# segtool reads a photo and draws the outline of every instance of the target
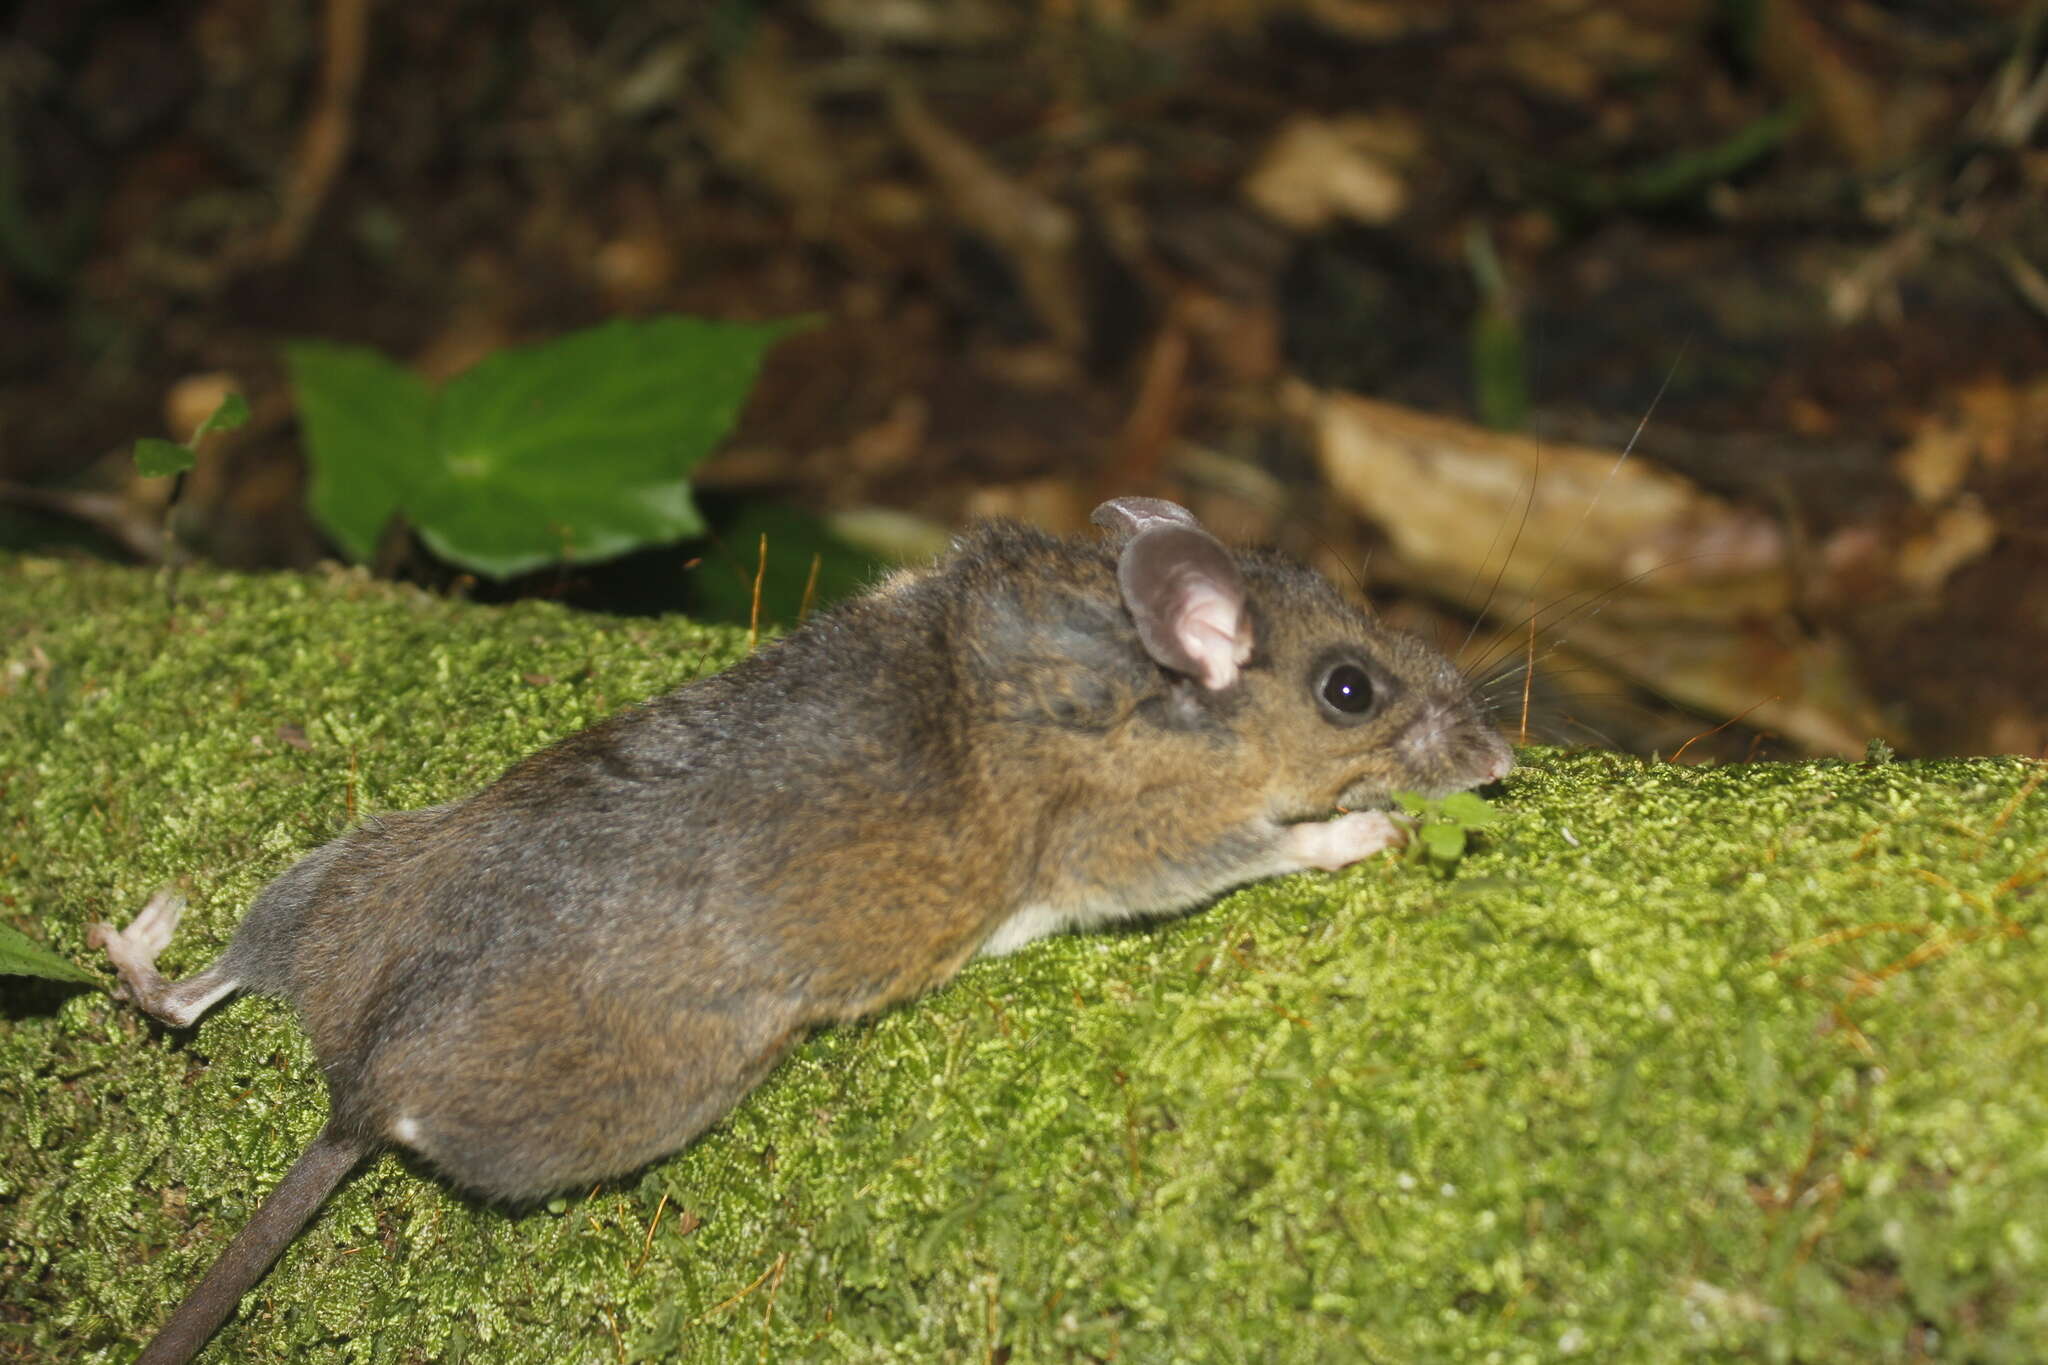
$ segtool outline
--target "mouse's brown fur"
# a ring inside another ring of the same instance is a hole
[[[233,989],[284,995],[297,1004],[329,1082],[332,1117],[316,1151],[289,1176],[261,1240],[251,1230],[179,1310],[144,1361],[187,1359],[358,1157],[390,1143],[414,1149],[464,1189],[515,1202],[630,1171],[683,1145],[722,1115],[812,1026],[866,1015],[944,982],[978,951],[1004,952],[1053,929],[1188,906],[1246,879],[1356,860],[1397,837],[1383,815],[1361,811],[1329,824],[1299,824],[1341,805],[1381,805],[1395,788],[1444,793],[1501,775],[1510,761],[1448,663],[1420,642],[1377,625],[1311,571],[1269,554],[1229,555],[1170,503],[1106,503],[1110,541],[1063,540],[1002,522],[971,530],[931,569],[902,574],[719,675],[643,704],[532,755],[466,801],[376,819],[310,854],[261,893],[220,961],[186,982],[168,983],[152,967],[177,909],[156,905],[125,934],[97,928],[137,1003],[181,1025]],[[1370,709],[1353,716],[1317,699],[1334,660],[1355,670]]]

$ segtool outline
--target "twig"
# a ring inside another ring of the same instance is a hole
[[[668,1192],[664,1191],[643,1243],[643,1249],[630,1274],[636,1276],[644,1265],[650,1252],[652,1242],[670,1197]]]
[[[760,535],[756,574],[753,581],[748,644],[748,654],[752,653],[757,645],[759,632],[762,589],[765,573],[768,539],[766,532]]]
[[[1528,726],[1535,667],[1536,619],[1532,614],[1529,619],[1529,645],[1523,685],[1520,724],[1519,743],[1526,745],[1528,741]]]
[[[144,562],[159,562],[165,556],[165,537],[161,527],[114,494],[48,489],[12,482],[0,482],[0,502],[54,513],[85,523],[120,543],[129,552]]]
[[[1675,765],[1687,748],[1700,739],[1710,737],[1736,723],[1760,707],[1781,698],[1774,695],[1756,702],[1741,712],[1709,730],[1695,735],[1687,740],[1667,761]]]
[[[741,1302],[768,1280],[770,1276],[782,1267],[787,1259],[786,1251],[761,1272],[759,1276],[742,1290],[704,1311],[696,1320],[701,1323],[708,1320],[714,1315]]]
[[[822,563],[822,552],[814,552],[805,587],[797,615],[797,620],[800,625],[807,617],[813,603]]]
[[[275,263],[296,255],[349,152],[353,139],[354,103],[365,65],[369,0],[326,0],[324,11],[324,50],[319,93],[302,133],[291,179],[284,189],[282,210],[264,245],[264,254]]]

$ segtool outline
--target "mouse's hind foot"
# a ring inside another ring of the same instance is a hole
[[[131,1001],[152,1016],[173,1027],[188,1027],[201,1013],[240,984],[215,966],[183,981],[173,982],[162,976],[155,967],[156,958],[170,942],[186,904],[185,898],[168,886],[156,893],[124,931],[104,922],[89,926],[87,942],[105,951],[120,980],[114,994]]]

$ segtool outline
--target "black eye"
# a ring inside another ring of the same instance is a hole
[[[1354,664],[1340,663],[1331,668],[1324,674],[1321,686],[1321,696],[1326,705],[1338,712],[1352,716],[1362,716],[1372,708],[1376,699],[1374,683],[1364,669]]]

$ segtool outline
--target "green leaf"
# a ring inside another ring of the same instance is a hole
[[[1413,792],[1394,792],[1392,797],[1401,807],[1412,814],[1423,816],[1428,815],[1436,803],[1430,799]]]
[[[1556,193],[1579,212],[1599,214],[1622,208],[1658,207],[1699,196],[1716,183],[1736,175],[1772,153],[1798,127],[1808,111],[1804,103],[1796,101],[1758,117],[1714,145],[1680,150],[1648,165],[1619,174],[1534,171],[1533,179],[1552,181]]]
[[[37,976],[50,979],[96,983],[99,977],[48,950],[18,930],[0,923],[0,974]]]
[[[181,473],[192,468],[195,461],[194,451],[182,444],[158,438],[142,438],[135,443],[133,457],[138,473],[145,477],[163,477]]]
[[[1474,379],[1476,408],[1482,422],[1492,429],[1509,431],[1520,430],[1525,424],[1528,405],[1528,380],[1521,321],[1514,311],[1487,303],[1481,307],[1474,318],[1470,338],[1470,363]]]
[[[641,321],[621,320],[532,348],[497,353],[450,383],[442,395],[438,481],[424,489],[414,518],[437,553],[482,572],[503,576],[562,560],[589,561],[700,533],[704,525],[688,494],[686,476],[728,433],[768,347],[791,330],[792,323],[728,324],[681,316]],[[477,497],[488,486],[496,496]]]
[[[1731,177],[1774,151],[1801,122],[1807,111],[1803,103],[1792,103],[1754,119],[1720,142],[1707,147],[1679,152],[1624,178],[1620,192],[1623,202],[1645,205],[1659,205],[1700,192],[1712,184]]]
[[[310,344],[292,348],[292,366],[315,468],[312,502],[316,514],[350,554],[366,558],[390,515],[403,512],[435,553],[463,567],[501,578],[561,561],[591,561],[702,532],[686,478],[728,432],[768,347],[802,323],[734,324],[668,317],[614,322],[535,347],[499,352],[451,381],[436,399],[418,379],[370,352]]]
[[[205,436],[216,430],[234,430],[246,423],[250,416],[250,410],[246,401],[239,392],[229,392],[195,431],[190,444],[196,447]]]
[[[434,471],[434,395],[421,379],[372,350],[321,343],[297,343],[286,354],[312,468],[308,502],[317,519],[347,554],[360,561],[370,558],[385,527],[419,485],[432,479]]]
[[[1451,824],[1429,824],[1421,827],[1417,833],[1432,861],[1453,862],[1464,854],[1467,844],[1467,833],[1462,826]]]
[[[1489,802],[1471,791],[1460,791],[1445,797],[1441,803],[1441,810],[1445,818],[1467,828],[1479,827],[1495,822],[1499,817],[1499,811]]]
[[[1516,430],[1524,424],[1528,402],[1528,381],[1522,328],[1515,296],[1487,230],[1476,224],[1466,234],[1466,253],[1481,300],[1470,327],[1469,360],[1475,387],[1475,403],[1482,422],[1495,429]]]

